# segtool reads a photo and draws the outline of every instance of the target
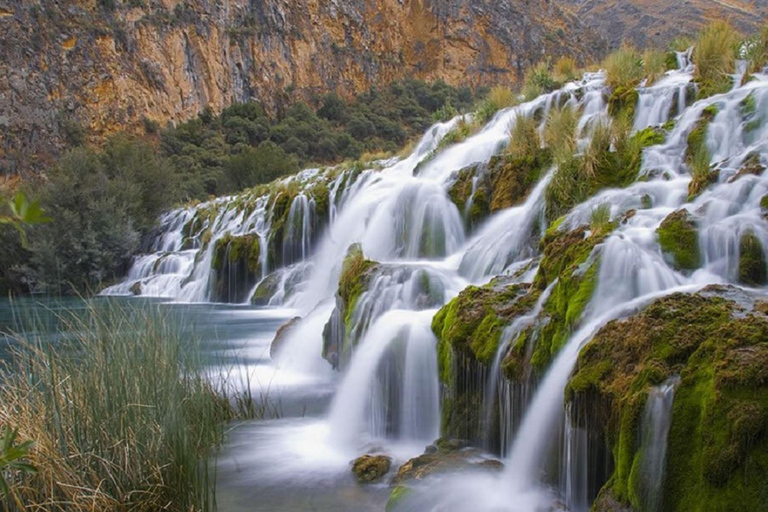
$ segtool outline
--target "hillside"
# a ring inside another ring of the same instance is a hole
[[[504,2],[457,0],[377,0],[363,4],[349,0],[210,1],[206,0],[68,0],[40,3],[23,0],[3,0],[0,9],[0,172],[20,172],[43,165],[62,148],[65,140],[85,137],[95,140],[120,129],[141,127],[143,118],[164,123],[187,119],[209,106],[216,112],[233,103],[256,98],[275,114],[289,100],[331,91],[347,96],[404,76],[474,85],[516,81],[527,67],[545,55],[557,56],[567,52],[581,59],[601,54],[600,42],[570,14],[564,14],[556,4],[510,0]]]
[[[655,0],[559,0],[568,9],[572,9],[581,21],[598,32],[613,47],[618,47],[623,42],[630,42],[638,47],[655,46],[664,47],[675,37],[694,35],[698,29],[709,21],[721,19],[729,20],[736,28],[746,33],[755,32],[768,14],[768,3],[762,0],[693,0],[681,1]]]

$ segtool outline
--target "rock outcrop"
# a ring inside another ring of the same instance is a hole
[[[45,165],[68,141],[93,140],[126,128],[135,130],[190,118],[207,107],[217,111],[231,103],[257,99],[275,114],[289,101],[331,91],[347,96],[402,77],[441,79],[453,84],[485,85],[518,80],[531,63],[567,52],[582,60],[600,54],[603,44],[572,15],[550,2],[442,0],[379,0],[364,3],[342,0],[213,1],[209,0],[67,0],[41,3],[19,0],[0,0],[0,171],[22,171]]]

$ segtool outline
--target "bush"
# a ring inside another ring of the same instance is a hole
[[[620,49],[610,54],[603,62],[603,67],[606,73],[606,82],[609,87],[613,89],[621,88],[626,89],[633,88],[637,86],[643,78],[643,63],[642,56],[633,47],[625,46]]]
[[[699,97],[705,97],[729,91],[733,84],[733,80],[731,76],[735,71],[735,65],[737,48],[740,42],[740,37],[734,28],[725,21],[716,21],[707,26],[698,36],[693,53],[693,61],[696,67],[694,74],[694,80],[699,84]]]
[[[227,182],[228,189],[233,192],[252,187],[256,185],[270,182],[277,178],[297,172],[299,168],[295,158],[289,155],[278,145],[270,141],[264,141],[257,148],[247,147],[240,153],[232,156],[224,163],[224,175]]]

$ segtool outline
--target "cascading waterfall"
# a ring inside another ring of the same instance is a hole
[[[673,377],[659,386],[652,388],[647,399],[642,426],[642,450],[643,456],[640,473],[643,505],[648,512],[656,512],[661,510],[660,506],[663,498],[663,483],[666,459],[667,438],[671,422],[671,415],[675,389],[680,377]]]
[[[288,335],[277,359],[278,367],[334,380],[328,362],[320,357],[325,337],[342,347],[336,362],[341,374],[327,420],[331,443],[346,455],[358,455],[366,443],[392,439],[428,444],[440,435],[439,382],[431,320],[437,310],[469,284],[482,284],[503,272],[530,283],[539,264],[539,241],[551,219],[544,219],[546,191],[557,169],[550,169],[521,204],[498,212],[470,231],[463,224],[473,194],[461,212],[446,192],[459,170],[497,155],[506,145],[517,115],[545,118],[548,110],[565,105],[578,106],[584,135],[595,120],[607,118],[603,73],[589,73],[580,81],[566,84],[562,89],[497,113],[483,129],[459,143],[440,148],[440,141],[459,122],[459,118],[431,127],[409,157],[380,162],[365,171],[334,169],[307,171],[257,194],[217,200],[166,214],[161,220],[161,232],[148,254],[137,258],[125,282],[104,291],[109,294],[140,293],[186,301],[209,301],[216,243],[226,237],[257,236],[260,280],[250,295],[261,304],[291,307],[304,316]],[[501,377],[501,364],[518,334],[536,323],[555,283],[543,292],[531,312],[510,322],[490,367],[472,383],[484,397],[483,424],[486,434],[498,430],[498,451],[505,457],[506,469],[499,477],[448,481],[424,502],[432,509],[519,510],[529,512],[549,508],[558,498],[572,511],[586,510],[603,475],[594,475],[589,427],[576,420],[580,411],[563,411],[563,392],[582,348],[605,322],[631,314],[652,300],[675,291],[689,292],[711,283],[738,283],[741,240],[751,234],[760,246],[768,249],[768,229],[760,202],[768,192],[767,175],[736,175],[748,159],[768,162],[768,77],[761,75],[727,93],[694,102],[690,53],[678,53],[679,69],[640,89],[634,130],[668,124],[665,142],[644,149],[640,180],[625,188],[604,190],[569,211],[559,229],[588,225],[595,209],[607,204],[616,229],[590,253],[589,265],[599,264],[594,293],[579,321],[543,376],[534,384],[512,383]],[[695,271],[676,270],[660,248],[656,229],[672,213],[683,209],[697,224],[701,266]],[[688,137],[705,110],[714,105],[718,110],[710,123],[706,143],[718,180],[689,201],[690,170],[684,158]],[[344,319],[335,298],[344,258],[353,243],[378,267]],[[648,402],[647,474],[658,475],[663,467],[664,447],[673,382],[654,391]],[[756,104],[749,120],[741,109],[748,96]],[[649,495],[659,496],[660,483],[648,477]],[[658,503],[646,502],[650,510],[658,510]]]

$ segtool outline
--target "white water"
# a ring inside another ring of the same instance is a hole
[[[484,283],[497,274],[530,268],[522,279],[530,280],[539,254],[538,235],[544,231],[544,195],[554,169],[539,182],[523,204],[497,213],[475,231],[466,233],[460,212],[445,193],[457,171],[471,163],[485,162],[505,147],[516,115],[545,115],[548,110],[563,103],[580,106],[582,128],[605,115],[603,76],[598,73],[516,108],[501,111],[478,133],[433,155],[440,140],[459,120],[433,125],[409,157],[380,164],[385,168],[361,173],[311,170],[284,181],[303,190],[290,204],[287,235],[280,250],[283,264],[296,263],[282,270],[262,252],[263,273],[276,272],[280,283],[269,304],[293,308],[304,318],[290,334],[276,364],[282,370],[313,376],[317,381],[338,381],[334,399],[317,440],[333,460],[363,453],[367,443],[415,442],[414,454],[439,435],[438,376],[430,321],[436,309],[470,283]],[[635,129],[667,123],[671,109],[680,112],[664,143],[645,150],[641,172],[645,178],[624,189],[604,190],[568,213],[564,229],[587,224],[595,207],[608,203],[614,221],[630,210],[637,211],[594,251],[589,262],[599,261],[598,283],[593,298],[576,329],[539,384],[530,403],[513,422],[509,405],[514,390],[499,380],[499,366],[516,332],[534,322],[546,299],[546,292],[533,312],[510,325],[491,368],[488,395],[502,400],[503,454],[511,443],[504,473],[495,477],[447,478],[430,490],[421,510],[547,510],[557,498],[549,486],[553,477],[544,473],[563,421],[563,391],[582,347],[605,322],[631,313],[654,298],[675,291],[689,292],[709,283],[737,282],[740,236],[750,231],[768,248],[768,225],[762,215],[760,200],[768,191],[767,176],[746,176],[729,183],[750,152],[759,154],[764,165],[768,160],[768,77],[762,76],[728,93],[690,104],[691,68],[681,55],[681,68],[641,91]],[[263,247],[267,247],[272,223],[271,200],[249,197],[244,208],[229,197],[210,203],[167,214],[152,253],[137,259],[126,281],[106,292],[126,295],[137,282],[144,293],[184,301],[206,301],[209,297],[214,242],[226,234],[257,233]],[[366,257],[383,263],[352,314],[353,342],[338,379],[321,356],[324,328],[335,310],[334,297],[344,256],[352,243],[360,243]],[[688,210],[698,222],[702,268],[685,274],[674,269],[659,248],[655,230],[667,215],[680,208]],[[713,165],[719,170],[719,181],[688,203],[689,170],[683,160],[687,136],[707,105],[719,105],[707,139]],[[215,206],[208,249],[198,237],[187,241],[181,232],[197,211]],[[318,221],[310,188],[323,181],[330,191],[329,218]],[[750,121],[740,113],[740,103],[751,93],[758,108]],[[426,276],[430,283],[428,294],[420,283]]]

